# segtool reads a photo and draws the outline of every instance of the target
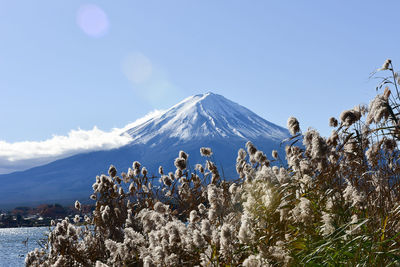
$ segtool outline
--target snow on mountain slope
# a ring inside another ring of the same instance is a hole
[[[0,208],[9,208],[17,206],[34,205],[45,203],[53,203],[72,204],[74,200],[88,201],[88,197],[92,192],[92,185],[96,176],[106,172],[112,163],[119,171],[125,171],[132,166],[132,162],[137,160],[148,169],[150,175],[157,175],[158,166],[163,166],[166,172],[175,170],[174,161],[181,149],[189,154],[189,162],[191,170],[196,163],[204,163],[205,159],[201,156],[199,151],[201,147],[206,146],[211,148],[213,152],[213,159],[225,179],[237,179],[235,164],[238,149],[245,147],[245,143],[249,140],[253,142],[257,148],[269,155],[273,149],[278,150],[283,159],[284,150],[280,143],[283,139],[289,137],[289,131],[265,120],[249,110],[219,95],[210,93],[189,97],[164,112],[159,112],[128,127],[120,130],[118,134],[132,136],[132,141],[128,144],[114,149],[81,153],[40,166],[23,171],[0,175]]]
[[[285,130],[266,121],[247,109],[219,95],[209,93],[189,97],[166,111],[156,111],[120,129],[114,129],[109,132],[105,132],[95,127],[91,130],[73,130],[66,136],[54,136],[50,140],[10,143],[0,141],[0,173],[10,173],[14,171],[20,171],[47,164],[56,160],[83,153],[108,150],[122,147],[128,144],[142,144],[157,145],[164,144],[169,139],[168,145],[177,142],[181,143],[206,138],[218,139],[232,137],[242,140],[252,140],[256,137],[263,137],[273,140],[282,140],[285,135]]]
[[[187,141],[205,138],[217,138],[236,137],[249,140],[262,137],[277,141],[280,141],[287,137],[287,130],[269,122],[242,106],[227,99],[220,95],[212,93],[206,93],[189,97],[162,113],[137,126],[126,131],[133,139],[132,144],[136,144],[140,143],[145,144],[155,145],[169,138],[176,138],[181,141]]]

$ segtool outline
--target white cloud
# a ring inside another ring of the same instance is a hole
[[[94,151],[114,149],[128,144],[133,139],[128,134],[123,134],[125,131],[142,123],[153,117],[163,113],[159,110],[155,110],[134,122],[129,124],[122,128],[115,128],[108,132],[103,131],[95,127],[90,130],[85,130],[79,129],[70,131],[67,136],[54,136],[48,140],[40,141],[29,141],[10,143],[0,140],[0,173],[9,173],[14,171],[23,170],[48,163],[57,159],[64,158],[78,153]]]

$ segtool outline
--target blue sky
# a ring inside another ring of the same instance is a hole
[[[166,109],[188,96],[209,91],[220,94],[250,109],[271,122],[284,126],[289,115],[297,117],[303,129],[312,126],[325,135],[329,135],[328,118],[360,103],[368,103],[373,98],[376,81],[368,78],[371,72],[382,64],[389,57],[399,67],[399,17],[400,3],[396,1],[222,1],[160,1],[79,1],[75,0],[63,1],[44,0],[28,1],[0,1],[0,140],[9,144],[25,141],[44,141],[56,135],[63,136],[79,129],[90,130],[95,126],[104,131],[121,128],[155,109]]]

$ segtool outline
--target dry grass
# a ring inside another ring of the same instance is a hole
[[[165,174],[160,167],[159,187],[151,186],[153,178],[147,177],[147,171],[136,162],[128,171],[119,177],[115,168],[111,165],[108,175],[97,176],[92,198],[96,200],[96,209],[91,218],[85,218],[84,226],[78,226],[67,220],[57,224],[49,235],[48,250],[37,250],[29,253],[25,260],[28,266],[226,266],[398,266],[400,262],[400,169],[398,143],[400,136],[399,120],[400,96],[397,88],[400,81],[390,61],[386,61],[380,70],[390,74],[376,88],[384,91],[371,102],[369,107],[357,106],[342,113],[339,122],[334,118],[329,119],[334,132],[327,138],[321,137],[316,130],[310,129],[301,133],[298,121],[292,116],[287,123],[293,136],[287,143],[286,152],[287,166],[283,167],[278,155],[274,151],[271,163],[282,165],[270,167],[270,160],[250,142],[246,145],[247,151],[239,150],[236,167],[240,178],[232,182],[221,181],[217,168],[208,156],[212,155],[211,151],[202,149],[202,155],[207,157],[206,166],[198,165],[192,172],[187,169],[188,154],[181,152],[175,163],[177,169],[175,173]]]

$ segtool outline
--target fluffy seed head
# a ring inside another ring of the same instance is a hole
[[[262,164],[263,162],[264,164],[267,160],[267,158],[265,154],[261,151],[257,151],[254,156],[256,160],[257,161]]]
[[[251,141],[248,141],[246,144],[247,152],[248,150],[249,155],[254,155],[257,151],[256,147],[255,147]]]
[[[211,148],[207,147],[201,147],[200,150],[201,155],[207,157],[208,157],[212,156],[213,152],[212,152]]]
[[[331,117],[329,121],[329,126],[333,127],[337,127],[338,126],[338,122],[336,118],[332,117]]]
[[[353,109],[349,110],[346,110],[341,113],[340,118],[341,121],[343,125],[348,126],[350,126],[359,120],[360,120],[361,116],[361,112]]]
[[[116,176],[117,172],[116,168],[115,168],[112,164],[109,168],[108,172],[109,174],[112,178]]]
[[[186,160],[183,158],[176,158],[174,163],[177,169],[182,170],[186,169]]]
[[[377,95],[371,102],[369,106],[369,112],[366,119],[366,124],[369,125],[372,123],[378,123],[383,119],[381,118],[387,119],[389,116],[390,112],[389,112],[387,99],[382,95]]]
[[[296,135],[299,131],[300,133],[300,128],[298,120],[294,117],[289,117],[289,118],[287,122],[287,127],[289,130],[291,134],[292,135]]]
[[[188,154],[183,151],[180,151],[179,154],[179,158],[182,158],[186,160],[188,159]]]
[[[204,214],[206,210],[206,208],[204,204],[202,203],[198,205],[198,209],[200,214]]]
[[[74,219],[73,219],[75,223],[79,223],[81,218],[80,217],[79,215],[75,215]]]
[[[196,210],[192,210],[190,213],[189,220],[191,223],[195,223],[200,220],[200,218],[197,213]]]
[[[77,199],[75,202],[75,207],[77,210],[81,210],[81,204]]]
[[[132,167],[133,165],[133,169],[139,169],[141,165],[138,161],[134,161]]]
[[[172,185],[172,182],[169,176],[166,175],[162,177],[162,180],[165,185],[169,187],[170,186]]]
[[[238,153],[237,162],[239,159],[244,160],[246,157],[246,151],[244,149],[240,148],[238,151]]]
[[[382,66],[380,70],[388,70],[390,66],[391,62],[391,60],[389,59],[387,59]]]
[[[199,173],[204,173],[204,167],[200,164],[196,164],[195,169],[199,171],[201,172]]]
[[[163,204],[164,203],[158,202],[154,205],[154,210],[159,213],[164,214],[168,211],[168,206]]]

